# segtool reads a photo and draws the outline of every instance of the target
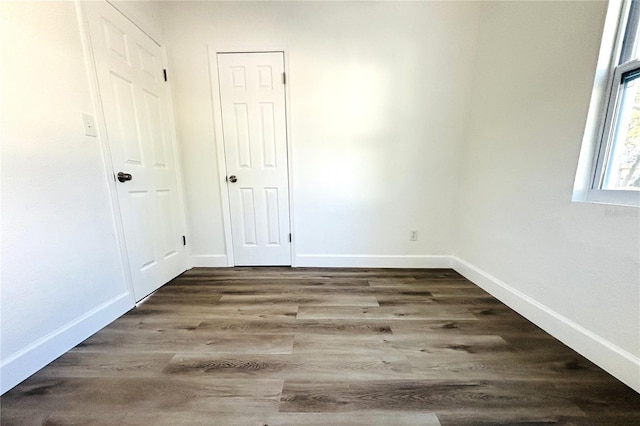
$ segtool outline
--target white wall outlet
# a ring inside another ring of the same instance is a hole
[[[87,136],[97,137],[97,130],[95,120],[93,116],[85,113],[82,113],[82,118],[85,134]]]
[[[409,240],[412,241],[417,241],[418,239],[418,230],[416,229],[412,229],[410,232],[410,236]]]

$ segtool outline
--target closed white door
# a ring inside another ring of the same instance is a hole
[[[222,121],[230,210],[234,258],[236,265],[291,265],[287,149],[284,67],[284,52],[263,53],[233,53],[217,55],[222,115]]]
[[[91,42],[96,64],[100,96],[104,110],[109,147],[115,172],[117,193],[120,206],[135,299],[140,300],[185,270],[186,265],[173,145],[169,124],[169,111],[161,47],[118,11],[106,2],[86,2],[86,9]]]

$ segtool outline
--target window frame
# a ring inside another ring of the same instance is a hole
[[[599,150],[594,177],[592,184],[593,189],[607,190],[602,188],[604,184],[607,166],[613,143],[614,133],[618,130],[615,124],[619,115],[619,105],[621,102],[625,75],[632,73],[640,72],[640,60],[636,59],[619,65],[615,66],[612,71],[613,76],[611,80],[607,105],[603,118],[604,121],[603,128],[599,143]],[[636,193],[633,191],[620,189],[618,190],[611,190],[617,192],[622,191]]]
[[[640,207],[640,191],[619,189],[603,189],[607,164],[612,144],[612,134],[615,130],[619,102],[621,97],[624,76],[635,70],[640,71],[640,58],[618,65],[622,53],[623,43],[631,6],[631,0],[615,0],[609,2],[596,73],[582,149],[574,186],[573,201],[624,205]]]

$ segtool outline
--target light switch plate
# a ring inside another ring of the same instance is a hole
[[[97,130],[95,120],[93,116],[85,113],[82,113],[82,118],[85,134],[87,136],[97,137]]]

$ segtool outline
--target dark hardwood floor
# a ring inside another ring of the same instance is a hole
[[[553,338],[456,273],[450,270],[238,268],[230,269],[194,269],[173,280],[139,306],[1,397],[1,425],[131,424],[140,425],[338,425],[458,425],[503,424],[640,425],[640,395]]]

